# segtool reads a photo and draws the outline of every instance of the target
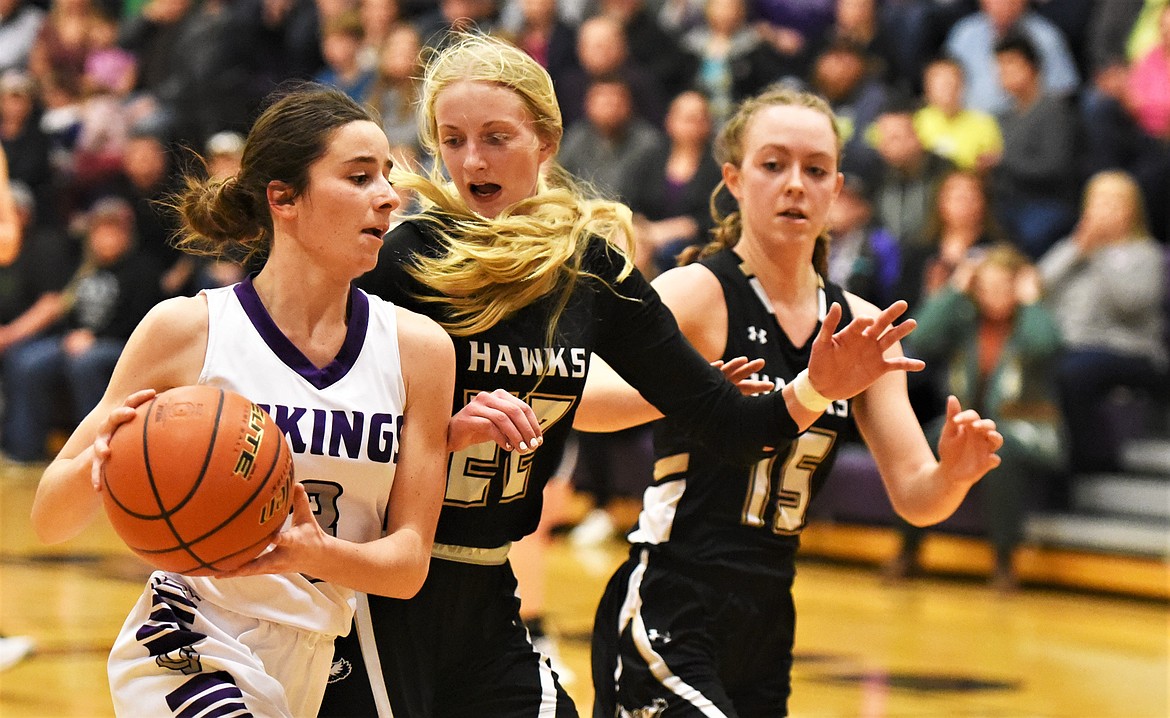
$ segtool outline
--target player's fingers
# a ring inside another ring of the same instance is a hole
[[[765,365],[765,360],[761,358],[750,360],[741,356],[724,363],[721,369],[725,377],[734,384],[748,378],[763,369]]]
[[[885,362],[889,370],[896,371],[917,372],[925,369],[926,363],[922,360],[903,356],[889,359]]]
[[[151,399],[156,395],[156,390],[152,389],[143,389],[128,395],[124,401],[124,406],[132,408],[136,408]]]
[[[514,442],[522,451],[535,450],[542,442],[542,433],[539,422],[532,408],[523,400],[503,390],[497,390],[492,394],[495,401],[493,408],[507,418],[519,436],[519,440]]]
[[[295,523],[301,523],[316,522],[306,489],[301,483],[298,482],[293,485],[293,495],[290,510],[293,515]]]
[[[908,319],[898,325],[893,327],[881,334],[879,340],[879,347],[884,351],[903,339],[915,330],[917,323],[915,319]]]
[[[829,308],[824,318],[820,329],[815,340],[819,342],[829,341],[837,331],[838,326],[842,315],[842,309],[839,303],[834,302]]]
[[[908,303],[904,300],[899,299],[880,312],[875,319],[873,327],[875,333],[879,334],[884,333],[891,326],[894,321],[906,311],[908,307]]]
[[[855,317],[850,323],[836,333],[835,337],[843,342],[847,342],[857,337],[868,337],[870,330],[874,323],[874,319],[870,317]]]

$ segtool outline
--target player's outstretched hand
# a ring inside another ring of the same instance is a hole
[[[925,362],[900,355],[886,356],[886,351],[911,333],[916,326],[915,320],[908,319],[893,327],[893,322],[905,312],[908,306],[904,300],[898,300],[874,317],[856,317],[846,328],[836,331],[843,310],[837,302],[831,306],[813,343],[808,369],[810,382],[821,395],[830,399],[847,399],[859,394],[884,374],[891,371],[921,371],[925,366]]]
[[[136,415],[137,408],[154,397],[157,392],[153,389],[145,389],[130,394],[124,401],[122,405],[117,407],[110,412],[100,426],[93,443],[93,458],[91,466],[91,481],[95,490],[100,492],[102,483],[101,479],[105,464],[110,455],[109,443],[117,428],[133,419]]]
[[[489,392],[482,392],[451,418],[448,430],[447,450],[454,452],[475,444],[492,441],[507,451],[519,450],[523,453],[534,451],[543,441],[540,424],[531,407],[521,399],[502,389]]]
[[[759,358],[749,361],[744,355],[727,361],[718,360],[711,362],[712,366],[719,369],[730,382],[736,385],[743,395],[748,396],[771,391],[776,387],[772,381],[753,379],[752,375],[763,369],[765,365],[765,360]]]
[[[293,484],[292,509],[292,522],[277,533],[268,549],[252,560],[231,571],[217,574],[217,578],[230,578],[262,574],[287,573],[304,573],[314,575],[312,567],[318,561],[327,556],[327,544],[332,538],[323,531],[315,517],[304,486],[299,482]]]
[[[958,399],[952,395],[947,398],[946,418],[938,445],[940,471],[953,482],[970,486],[1000,464],[1001,458],[995,453],[1003,444],[1004,438],[997,430],[993,420],[980,417],[977,411],[971,409],[963,410]]]

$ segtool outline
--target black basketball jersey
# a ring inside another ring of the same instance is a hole
[[[656,545],[665,558],[700,568],[705,576],[718,572],[771,574],[779,578],[792,577],[794,556],[810,501],[820,488],[833,462],[838,444],[853,427],[851,400],[838,400],[785,450],[748,466],[729,464],[686,438],[685,432],[670,418],[657,422],[655,433],[655,484],[648,489],[637,527],[629,536],[632,543]],[[737,254],[728,249],[701,261],[719,279],[727,305],[728,331],[724,360],[740,356],[765,359],[766,364],[759,377],[774,381],[778,391],[807,366],[815,330],[803,346],[794,346],[777,322],[763,288]],[[843,307],[842,327],[853,318],[842,288],[824,281],[819,293],[819,319],[835,301]]]
[[[679,424],[730,451],[756,457],[784,429],[796,430],[784,407],[768,401],[748,402],[690,346],[654,290],[637,271],[619,281],[623,258],[601,238],[594,238],[584,255],[581,280],[572,292],[558,322],[556,336],[548,343],[547,335],[557,296],[546,296],[474,336],[452,336],[456,352],[456,392],[452,411],[460,410],[479,392],[502,388],[528,401],[541,423],[545,443],[532,455],[505,451],[492,443],[479,444],[452,454],[449,465],[447,491],[436,534],[436,542],[489,549],[519,539],[536,529],[542,505],[542,489],[559,463],[584,385],[591,353],[595,352],[666,415],[680,414]],[[445,251],[441,236],[425,221],[404,221],[387,238],[376,269],[359,280],[359,287],[441,322],[449,317],[447,304],[421,299],[436,293],[412,277],[406,267],[418,256],[438,256]],[[762,427],[773,426],[771,437]]]

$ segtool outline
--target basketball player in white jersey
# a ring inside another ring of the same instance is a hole
[[[110,689],[118,716],[315,716],[328,679],[335,636],[349,631],[359,591],[401,598],[413,596],[426,576],[444,484],[447,428],[455,372],[452,342],[436,323],[357,290],[350,282],[373,267],[399,198],[387,179],[391,164],[387,139],[368,111],[336,90],[308,84],[279,96],[258,118],[247,139],[239,174],[222,182],[190,178],[175,204],[185,223],[180,245],[193,252],[265,251],[263,269],[237,285],[165,301],[152,310],[131,336],[100,404],[81,424],[43,474],[31,516],[40,539],[51,544],[76,536],[100,512],[100,470],[110,454],[109,437],[158,391],[199,382],[237,391],[265,408],[280,426],[292,450],[296,478],[292,516],[268,552],[228,576],[190,577],[156,570],[123,627],[109,658]]]

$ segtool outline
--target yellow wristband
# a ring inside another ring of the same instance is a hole
[[[792,384],[796,400],[804,407],[813,413],[822,413],[832,404],[832,400],[823,396],[812,385],[808,375],[807,367],[793,379]]]

